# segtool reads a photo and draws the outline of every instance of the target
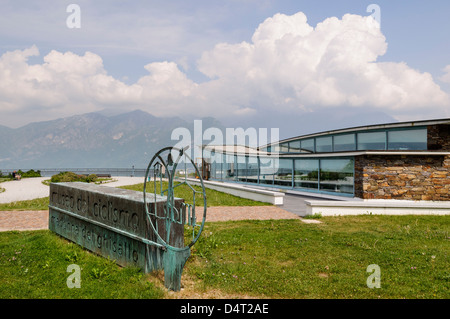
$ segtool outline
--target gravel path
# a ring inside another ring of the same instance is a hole
[[[9,181],[1,183],[0,187],[6,190],[0,194],[0,203],[8,203],[17,201],[28,200],[32,199],[45,197],[49,196],[49,186],[42,184],[42,181],[50,179],[48,177],[40,177],[36,178],[26,178],[19,181]],[[143,177],[112,177],[116,181],[103,184],[101,185],[114,187],[141,183],[145,182]]]
[[[49,187],[41,183],[43,180],[50,179],[47,177],[40,177],[36,178],[27,178],[17,181],[10,181],[1,183],[0,187],[6,190],[0,194],[0,203],[8,203],[16,201],[28,200],[32,199],[45,197],[49,196]]]

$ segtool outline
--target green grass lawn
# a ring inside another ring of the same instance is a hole
[[[206,188],[205,188],[207,200],[207,207],[216,206],[254,206],[271,205],[271,204],[238,197],[233,195]],[[188,203],[193,204],[193,191],[186,185],[173,188],[175,197],[183,198]],[[203,204],[203,197],[202,188],[194,185],[193,187],[196,191],[196,205]],[[143,192],[144,183],[140,184],[120,187],[121,188]],[[154,183],[152,182],[147,183],[147,192],[154,193]],[[168,186],[168,182],[162,182],[162,189],[166,190]],[[160,185],[158,181],[156,184],[157,194],[160,194]],[[176,186],[179,182],[174,182]]]
[[[450,298],[450,216],[349,216],[347,217],[321,217],[322,224],[305,224],[300,221],[251,221],[209,224],[205,231],[209,236],[195,248],[203,258],[197,258],[196,267],[189,269],[200,279],[205,290],[212,287],[224,290],[275,298]],[[372,264],[377,264],[381,271],[381,289],[369,289],[366,282],[368,275],[366,268]]]
[[[217,292],[216,298],[228,294],[264,298],[390,298],[422,299],[427,298],[450,298],[450,216],[367,216],[321,217],[322,224],[307,224],[297,220],[244,221],[207,223],[200,239],[193,247],[192,255],[186,264],[182,281],[193,281],[194,292]],[[96,256],[48,231],[21,232],[0,232],[0,298],[168,298],[167,293],[154,280],[155,274],[143,274],[135,269],[119,267],[109,260]],[[69,274],[65,271],[70,263],[81,266],[81,288],[67,289],[66,281]],[[371,274],[365,270],[372,264],[379,265],[381,272],[381,288],[368,288],[366,281]]]
[[[47,210],[48,208],[49,201],[49,197],[45,197],[43,198],[39,198],[30,200],[20,201],[8,203],[1,203],[0,206],[0,211],[11,211],[15,210],[19,211],[30,210]]]
[[[144,278],[144,274],[138,269],[118,267],[114,262],[90,253],[78,246],[46,230],[41,231],[7,232],[0,233],[0,298],[25,298],[29,299],[46,298],[52,299],[59,298],[161,298],[165,293]],[[81,268],[81,289],[74,288],[69,289],[67,285],[67,278],[71,273],[67,273],[67,267],[72,264],[78,264]]]
[[[206,189],[207,203],[208,207],[215,206],[257,206],[270,205],[272,204],[250,200],[210,189]],[[21,211],[26,210],[48,210],[49,197],[45,197],[36,199],[0,204],[0,211],[6,211],[17,210]],[[177,197],[184,198],[187,203],[192,203],[193,199],[193,191],[186,185],[175,188],[175,196]],[[193,186],[199,193],[196,194],[196,205],[203,205],[203,197],[200,186]],[[119,187],[122,188],[142,192],[144,183],[133,185]],[[147,183],[147,192],[153,192],[153,183]],[[163,181],[163,189],[167,189],[167,183]]]

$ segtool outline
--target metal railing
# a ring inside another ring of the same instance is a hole
[[[40,168],[32,168],[35,171],[40,171],[42,177],[50,177],[57,174],[61,172],[73,172],[73,173],[86,175],[93,174],[99,175],[100,174],[108,174],[112,176],[120,176],[141,177],[145,177],[146,172],[146,168]],[[22,172],[26,172],[31,170],[31,168],[4,169],[3,170],[0,166],[0,170],[3,175],[7,175],[15,171],[21,170]],[[187,173],[193,173],[196,169],[187,169]],[[180,169],[180,174],[183,174]]]
[[[72,172],[78,174],[87,174],[85,175],[94,174],[109,174],[112,176],[122,176],[145,177],[146,168],[40,168],[33,168],[34,171],[40,171],[42,177],[50,177],[57,174],[61,172]],[[0,169],[3,175],[6,175],[14,171],[18,171],[19,168],[15,169]],[[26,168],[20,168],[20,170],[24,172],[31,170]]]

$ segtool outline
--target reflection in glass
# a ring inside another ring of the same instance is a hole
[[[236,171],[235,160],[235,156],[231,155],[225,155],[225,163],[223,163],[224,171],[225,174],[224,175],[223,179],[226,180],[231,181],[235,179]]]
[[[279,152],[282,153],[288,153],[289,151],[289,144],[287,143],[282,143],[284,144],[280,144]]]
[[[328,137],[320,137],[316,138],[316,152],[332,152],[332,137],[330,136],[326,136]]]
[[[295,159],[294,182],[294,186],[301,188],[318,189],[318,178],[319,160],[315,159]]]
[[[274,177],[274,183],[275,185],[286,186],[292,187],[292,170],[293,160],[289,159],[279,159],[279,166],[277,171]]]
[[[213,179],[217,179],[216,174],[217,167],[216,169],[217,163],[214,161],[213,161],[210,166],[210,178]]]
[[[313,153],[314,151],[314,139],[312,138],[310,139],[302,140],[301,143],[301,152],[304,153]]]
[[[358,143],[358,150],[385,150],[386,148],[386,132],[366,132],[362,133],[358,133],[357,135]]]
[[[298,141],[293,141],[289,142],[289,152],[292,153],[299,153],[300,151],[300,140],[296,140]]]
[[[242,182],[246,182],[247,172],[246,161],[246,157],[244,156],[236,156],[236,178],[235,180]]]
[[[343,135],[338,135],[334,136],[334,150],[335,152],[344,151],[352,151],[356,150],[355,138],[355,134],[347,134]]]
[[[278,158],[262,157],[260,157],[260,172],[259,183],[262,184],[268,184],[272,185],[273,184],[274,176],[278,168],[279,163],[278,165],[279,160]]]
[[[247,158],[248,162],[247,167],[247,182],[250,183],[258,183],[259,168],[258,163],[258,158],[253,156],[251,156]]]
[[[320,159],[320,190],[344,193],[353,193],[353,186],[354,182],[353,179],[354,163],[353,159]]]
[[[425,127],[424,129],[406,130],[388,131],[388,150],[427,150],[427,130]]]

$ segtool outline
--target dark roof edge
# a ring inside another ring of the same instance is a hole
[[[396,122],[381,124],[366,125],[346,128],[341,129],[324,131],[310,134],[302,135],[286,139],[281,140],[277,142],[270,143],[259,147],[265,147],[295,140],[300,139],[309,138],[334,134],[343,133],[366,130],[373,130],[387,128],[425,126],[429,125],[444,124],[450,124],[450,117],[445,119],[421,120],[416,121]]]

